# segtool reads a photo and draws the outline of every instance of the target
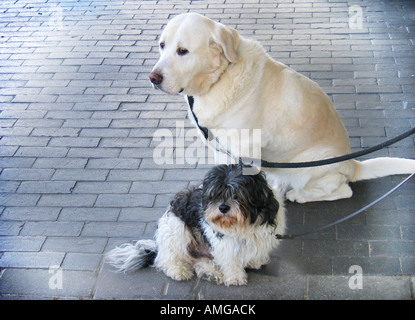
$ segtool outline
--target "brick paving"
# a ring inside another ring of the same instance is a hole
[[[124,242],[153,236],[157,221],[174,193],[200,180],[210,166],[202,163],[161,165],[154,163],[153,153],[160,141],[152,137],[158,128],[175,130],[177,121],[182,121],[187,131],[192,129],[182,97],[166,95],[151,88],[147,76],[158,57],[157,40],[162,28],[173,15],[188,11],[195,11],[234,27],[243,35],[260,41],[273,58],[285,63],[319,83],[334,102],[348,130],[354,150],[374,145],[415,126],[415,3],[411,1],[281,0],[219,1],[82,1],[0,1],[0,299],[123,299],[162,298],[187,299],[414,299],[415,265],[415,216],[414,201],[415,181],[409,182],[398,192],[365,213],[334,228],[296,240],[286,240],[273,252],[271,263],[260,270],[249,272],[249,283],[246,287],[228,288],[201,281],[176,282],[150,268],[130,275],[116,274],[102,262],[103,253]],[[289,232],[305,230],[328,223],[360,208],[398,183],[404,177],[396,176],[353,184],[354,198],[327,203],[287,204]],[[415,143],[412,137],[371,156],[394,156],[415,157]],[[363,289],[351,289],[349,267],[359,265],[363,272]],[[353,28],[357,12],[348,13],[351,5],[362,9],[362,28]]]

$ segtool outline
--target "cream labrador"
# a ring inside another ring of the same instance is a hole
[[[195,13],[186,13],[174,17],[167,25],[161,35],[159,43],[160,57],[149,77],[154,86],[170,94],[182,94],[194,97],[193,111],[199,125],[215,132],[220,145],[226,145],[230,153],[236,157],[242,156],[251,157],[251,152],[259,143],[253,139],[237,137],[239,130],[250,130],[259,129],[261,133],[260,142],[261,158],[269,162],[299,162],[325,159],[351,153],[350,145],[347,132],[330,99],[316,83],[285,65],[272,59],[257,41],[244,38],[234,29]],[[398,158],[386,158],[382,157],[364,161],[351,160],[326,166],[297,169],[264,169],[267,173],[267,178],[277,195],[284,195],[291,201],[302,203],[312,201],[334,200],[351,197],[353,193],[348,183],[361,180],[396,174],[415,173],[415,160]],[[194,120],[193,114],[189,113],[190,118]]]

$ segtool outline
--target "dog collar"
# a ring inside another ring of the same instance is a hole
[[[193,108],[194,104],[194,97],[192,96],[186,96],[186,100],[188,103],[191,115],[198,128],[202,133],[208,144],[216,150],[216,151],[221,152],[229,156],[230,158],[240,162],[243,160],[241,158],[237,158],[231,154],[231,152],[223,147],[220,143],[219,141],[212,133],[209,129],[200,125],[197,117],[194,112]]]
[[[205,127],[200,126],[198,119],[193,110],[194,100],[193,96],[186,96],[189,107],[193,118],[196,124],[199,129],[203,134],[205,139],[208,141],[209,141],[209,136],[213,137],[211,136],[213,135],[209,135],[209,130]]]

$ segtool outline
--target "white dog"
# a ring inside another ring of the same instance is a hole
[[[283,64],[272,60],[258,42],[241,37],[236,30],[194,13],[186,13],[175,17],[167,25],[161,35],[159,43],[161,56],[149,76],[151,81],[155,87],[171,94],[185,94],[194,98],[193,111],[200,126],[218,132],[215,138],[223,145],[228,146],[229,132],[237,133],[238,129],[261,129],[260,147],[262,159],[271,162],[301,162],[325,159],[347,154],[351,151],[347,132],[329,98],[316,83]],[[302,203],[312,201],[333,200],[351,197],[353,193],[347,182],[351,182],[395,174],[415,173],[415,160],[396,158],[377,158],[361,162],[352,160],[326,166],[300,169],[267,169],[268,180],[276,193],[285,194],[289,200]],[[232,138],[229,152],[236,157],[250,157],[253,143]]]

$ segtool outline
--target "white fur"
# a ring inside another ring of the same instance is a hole
[[[181,220],[168,210],[160,219],[158,223],[158,228],[156,232],[155,239],[158,246],[158,253],[154,264],[156,268],[163,271],[168,276],[176,280],[187,280],[193,277],[193,258],[189,255],[187,246],[191,241],[192,237],[189,231]]]
[[[156,242],[152,240],[139,240],[133,244],[127,243],[115,248],[105,255],[105,261],[114,266],[118,272],[130,272],[143,267],[145,261],[143,258],[146,254],[146,250],[156,251],[157,247]]]
[[[268,226],[250,227],[243,234],[235,236],[229,236],[225,234],[221,239],[215,236],[212,229],[206,225],[205,229],[205,233],[212,243],[212,254],[214,257],[213,261],[218,267],[225,285],[241,285],[247,283],[247,275],[244,268],[249,268],[258,269],[269,261],[269,255],[271,251],[276,245],[277,241]]]
[[[410,159],[381,157],[380,158],[370,159],[365,161],[359,162],[356,161],[355,166],[354,177],[350,181],[357,181],[371,179],[384,176],[388,174],[405,174],[414,172],[414,160]]]
[[[194,112],[201,126],[211,129],[261,129],[261,147],[262,159],[271,162],[299,162],[325,159],[351,153],[350,145],[347,132],[329,98],[316,83],[283,64],[275,61],[267,54],[259,43],[242,37],[233,29],[194,13],[178,15],[168,23],[160,38],[167,46],[161,52],[161,56],[153,70],[163,75],[163,82],[158,87],[168,93],[175,94],[180,92],[194,97]],[[360,162],[352,160],[328,166],[299,169],[263,169],[275,192],[283,195],[287,192],[287,198],[292,201],[303,202],[341,199],[351,197],[352,191],[347,182],[396,174],[411,173],[415,172],[415,160],[394,158]],[[227,146],[228,136],[217,133],[219,142],[228,148],[234,156],[252,156],[244,152],[255,149],[232,142],[232,146]],[[178,47],[186,47],[190,53],[184,56],[178,56],[176,51]]]

